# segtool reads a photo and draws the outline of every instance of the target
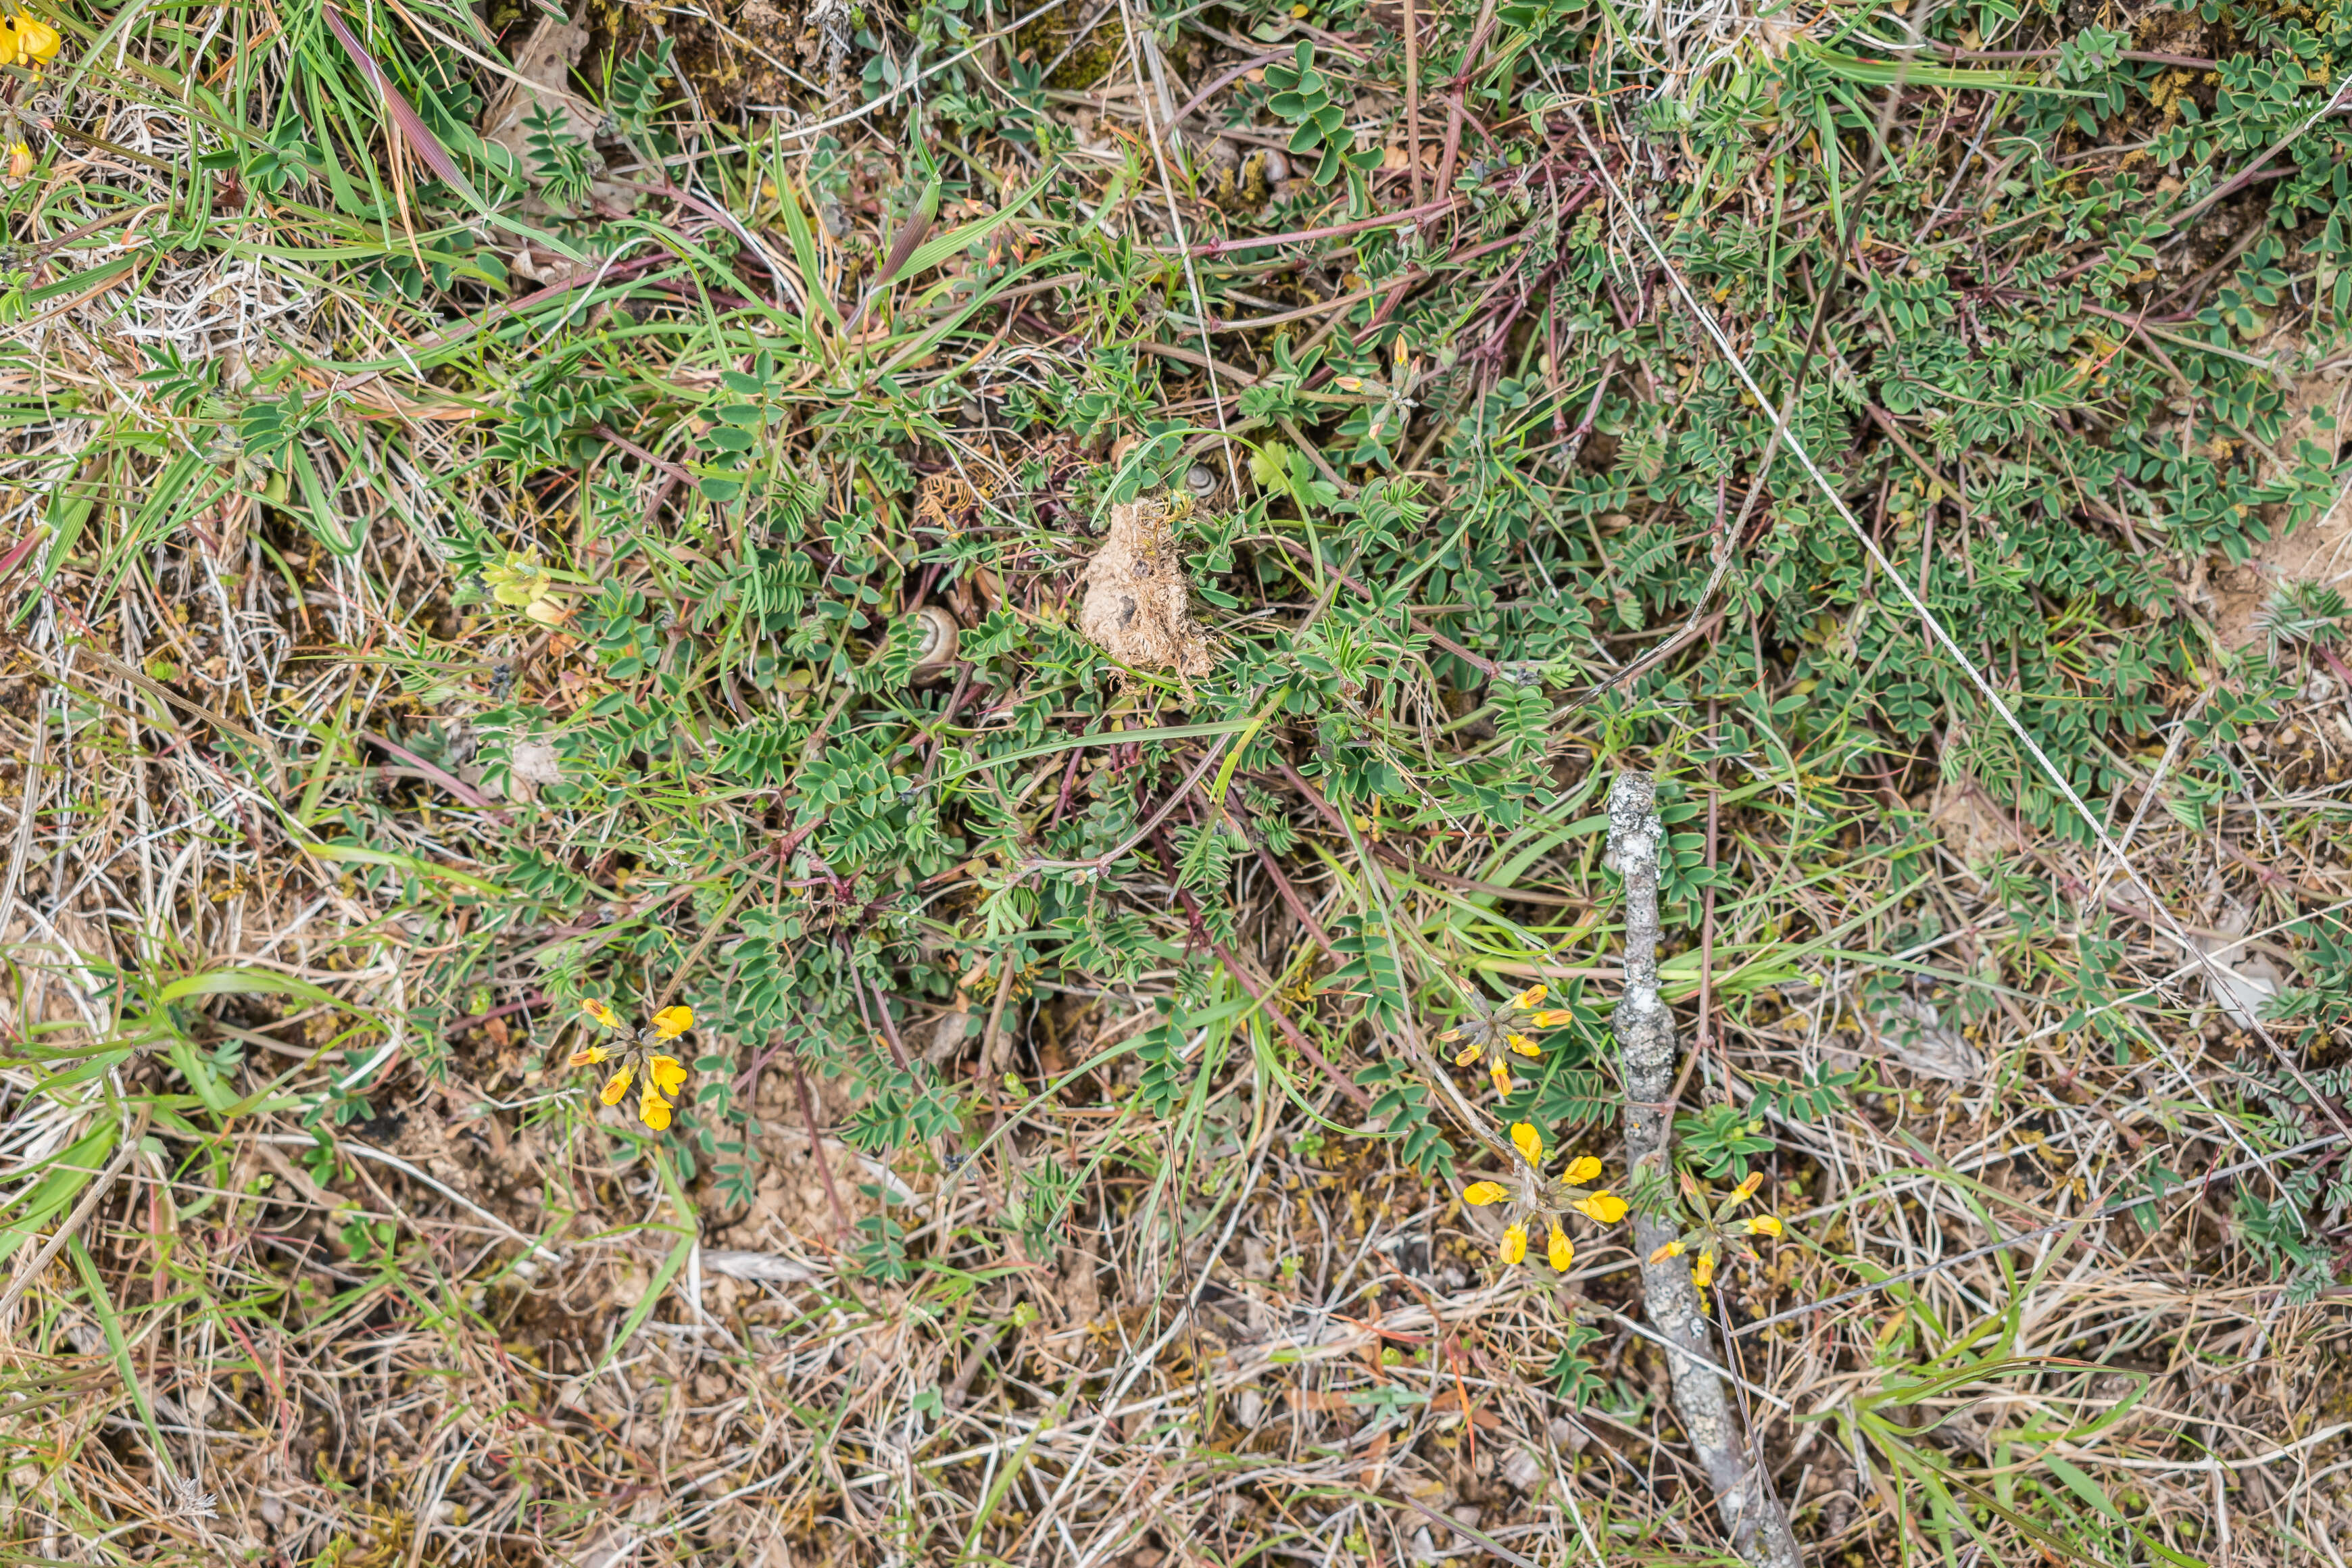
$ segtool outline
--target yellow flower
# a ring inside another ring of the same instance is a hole
[[[10,143],[7,151],[7,169],[9,180],[13,183],[21,182],[29,176],[36,165],[35,155],[27,144],[20,141]]]
[[[1585,1192],[1580,1185],[1601,1175],[1601,1161],[1582,1155],[1567,1163],[1563,1180],[1546,1180],[1540,1169],[1545,1153],[1540,1132],[1533,1124],[1522,1121],[1510,1125],[1509,1140],[1527,1168],[1514,1184],[1481,1180],[1464,1189],[1465,1201],[1476,1206],[1508,1202],[1500,1253],[1506,1264],[1517,1264],[1525,1258],[1532,1228],[1540,1225],[1546,1235],[1546,1251],[1555,1271],[1566,1272],[1574,1259],[1575,1248],[1560,1220],[1570,1208],[1601,1223],[1613,1224],[1628,1212],[1625,1201],[1607,1192]]]
[[[1500,1094],[1511,1093],[1512,1078],[1500,1059],[1507,1051],[1531,1059],[1542,1056],[1542,1046],[1523,1029],[1528,1026],[1546,1027],[1573,1020],[1574,1014],[1563,1011],[1537,1013],[1532,1010],[1548,995],[1548,986],[1538,983],[1503,1001],[1496,1002],[1480,995],[1465,995],[1470,1016],[1464,1022],[1434,1037],[1440,1044],[1460,1047],[1453,1058],[1454,1066],[1465,1068],[1491,1056],[1490,1072]]]
[[[0,21],[0,64],[30,65],[37,68],[54,59],[61,47],[62,38],[55,29],[37,18],[20,13]]]
[[[1602,1192],[1590,1194],[1576,1201],[1573,1205],[1578,1212],[1601,1225],[1612,1225],[1623,1219],[1630,1207],[1624,1199],[1612,1193]]]
[[[1561,1026],[1574,1022],[1574,1014],[1567,1009],[1537,1011],[1528,1021],[1537,1028],[1549,1028]]]
[[[488,564],[483,571],[484,581],[491,587],[493,599],[501,605],[520,609],[545,596],[552,585],[552,576],[537,562],[536,552],[510,553],[504,563]]]
[[[662,1042],[676,1038],[694,1025],[691,1009],[680,1006],[664,1009],[635,1039],[614,1047],[593,1043],[572,1054],[569,1060],[573,1067],[594,1065],[620,1057],[623,1065],[607,1079],[599,1095],[604,1104],[617,1107],[636,1082],[639,1066],[646,1069],[637,1110],[641,1121],[657,1132],[670,1127],[675,1102],[688,1079],[689,1070],[677,1057],[648,1050],[646,1041]],[[583,1003],[586,1015],[599,1024],[616,1030],[626,1028],[616,1011],[602,1000],[587,999]]]
[[[1703,1289],[1710,1285],[1720,1259],[1730,1251],[1758,1261],[1757,1252],[1738,1239],[1743,1235],[1781,1236],[1784,1223],[1775,1215],[1758,1215],[1734,1219],[1730,1211],[1754,1198],[1765,1180],[1761,1172],[1749,1173],[1721,1202],[1709,1202],[1701,1184],[1686,1171],[1680,1181],[1684,1198],[1696,1220],[1677,1239],[1661,1247],[1650,1257],[1653,1264],[1690,1251],[1697,1254],[1690,1274],[1695,1286]]]

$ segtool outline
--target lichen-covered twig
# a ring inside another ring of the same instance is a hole
[[[1660,997],[1658,977],[1658,872],[1664,829],[1655,810],[1654,780],[1647,774],[1628,773],[1614,782],[1610,799],[1609,862],[1622,874],[1626,896],[1625,985],[1612,1021],[1622,1061],[1627,1104],[1623,1121],[1629,1181],[1648,1168],[1671,1178],[1672,1096],[1677,1046],[1672,1015]],[[1751,1458],[1738,1415],[1717,1372],[1709,1322],[1700,1304],[1687,1256],[1673,1256],[1644,1263],[1641,1270],[1647,1317],[1667,1342],[1675,1408],[1716,1494],[1718,1512],[1742,1557],[1760,1568],[1799,1568],[1801,1561],[1781,1505],[1760,1466]],[[1633,1216],[1635,1255],[1647,1258],[1678,1236],[1675,1216],[1637,1210]]]

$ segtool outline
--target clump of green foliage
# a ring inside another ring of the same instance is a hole
[[[2084,799],[2137,788],[2170,691],[2210,687],[2166,801],[2186,821],[2234,785],[2229,736],[2274,710],[2279,676],[2214,647],[2176,587],[2181,562],[2246,552],[2326,505],[2340,477],[2328,433],[2292,438],[2273,333],[2327,342],[2352,300],[2346,123],[2313,112],[2352,66],[2352,20],[2206,0],[2209,72],[2135,58],[2126,33],[1948,6],[1897,40],[1855,12],[1611,120],[1614,79],[1634,57],[1608,8],[1557,1],[1425,16],[1423,88],[1461,83],[1441,220],[1381,222],[1402,198],[1355,96],[1402,85],[1397,40],[1370,24],[1339,52],[1295,42],[1277,11],[1241,18],[1292,52],[1209,113],[1274,117],[1306,174],[1247,217],[1191,205],[1185,258],[1159,245],[1134,197],[1193,188],[1193,165],[1138,141],[1108,214],[1047,89],[1087,43],[1041,33],[1025,54],[985,51],[966,7],[861,20],[875,123],[914,152],[890,164],[850,132],[694,150],[667,43],[616,41],[602,67],[604,163],[635,168],[647,248],[617,247],[585,148],[541,109],[520,163],[472,132],[485,82],[463,53],[385,18],[364,43],[415,112],[403,168],[430,142],[458,176],[383,183],[379,95],[345,49],[313,29],[289,58],[314,115],[225,125],[201,165],[346,236],[299,262],[400,325],[403,353],[348,361],[321,344],[230,384],[163,350],[147,377],[180,423],[153,456],[152,537],[184,525],[219,452],[285,527],[344,560],[361,548],[338,497],[373,483],[459,587],[463,621],[416,629],[404,654],[420,710],[402,744],[505,788],[527,747],[556,773],[480,848],[498,892],[442,889],[426,987],[408,1003],[427,1071],[478,988],[526,970],[550,1000],[675,986],[706,1023],[694,1100],[668,1138],[732,1202],[751,1191],[760,1075],[786,1064],[857,1075],[861,1146],[907,1149],[961,1132],[971,1092],[903,1040],[915,1017],[948,1005],[1015,1021],[1043,995],[1150,993],[1160,1016],[1126,1045],[1144,1112],[1172,1115],[1229,1049],[1314,1074],[1225,960],[1266,865],[1339,879],[1318,942],[1286,959],[1308,1033],[1421,1171],[1452,1169],[1429,1083],[1382,1043],[1444,1021],[1455,980],[1540,952],[1569,928],[1487,891],[1437,925],[1400,913],[1399,889],[1440,887],[1377,850],[1434,843],[1489,888],[1589,845],[1599,762],[1637,752],[1665,769],[1669,921],[1694,929],[1715,877],[1698,821],[1712,776],[1971,784],[2029,829],[2084,846],[2091,833],[1911,606],[1919,598]],[[1223,654],[1204,680],[1118,668],[1075,629],[1065,595],[1110,502],[1200,475],[1211,498],[1180,524],[1181,560]],[[1591,1012],[1500,1110],[1556,1131],[1610,1112],[1605,1031]],[[527,665],[544,631],[498,602],[489,573],[541,550],[562,666],[491,690],[462,671]],[[1244,320],[1302,270],[1352,300],[1273,331],[1207,334],[1237,377],[1212,388],[1192,322]],[[447,451],[394,426],[356,436],[352,387],[381,381],[473,416]],[[551,255],[604,258],[566,289],[518,294],[505,258],[525,229]],[[1739,1169],[1755,1110],[1691,1127],[1709,1168]],[[395,831],[378,805],[352,800],[310,826],[354,847]],[[2341,605],[2300,598],[2272,622],[2288,644],[2330,641]],[[1043,316],[1098,350],[989,358]],[[1775,426],[1783,411],[1799,445],[1895,568],[1883,572]],[[929,666],[920,604],[961,606],[954,660]],[[2083,939],[2084,1008],[2128,1055],[2132,1026],[2097,1007],[2096,931]],[[1684,294],[1729,329],[1761,402],[1717,354]],[[1995,69],[1969,53],[2000,28],[2048,50]],[[1620,652],[1689,628],[1670,657],[1620,679]],[[1639,190],[1633,213],[1612,213],[1595,155]],[[1809,1084],[1777,1104],[1826,1113],[1837,1085]],[[1344,172],[1354,221],[1324,205]]]

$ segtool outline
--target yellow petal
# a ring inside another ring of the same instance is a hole
[[[1458,1027],[1446,1030],[1436,1037],[1437,1042],[1443,1044],[1450,1043],[1462,1037],[1464,1031]]]
[[[583,1011],[597,1023],[607,1028],[618,1029],[623,1027],[623,1022],[615,1011],[605,1002],[593,998],[584,1000],[583,1004]]]
[[[1548,994],[1548,985],[1541,984],[1537,984],[1524,990],[1510,999],[1510,1005],[1520,1010],[1531,1010],[1540,1005]]]
[[[1783,1234],[1782,1221],[1776,1215],[1766,1215],[1749,1217],[1745,1222],[1748,1234],[1780,1237]]]
[[[1533,1026],[1540,1028],[1550,1028],[1568,1025],[1573,1021],[1574,1016],[1570,1010],[1559,1009],[1538,1011],[1529,1021]]]
[[[1651,1265],[1655,1265],[1672,1258],[1680,1256],[1685,1249],[1683,1244],[1677,1239],[1664,1244],[1654,1251],[1646,1261]]]
[[[1484,1206],[1504,1200],[1509,1195],[1508,1189],[1502,1184],[1489,1181],[1481,1181],[1470,1184],[1463,1194],[1464,1201],[1473,1205]]]
[[[1524,1057],[1533,1058],[1540,1056],[1540,1048],[1533,1040],[1525,1036],[1516,1033],[1507,1035],[1507,1042],[1512,1050]]]
[[[1506,1264],[1515,1265],[1521,1263],[1525,1258],[1528,1242],[1525,1225],[1515,1224],[1506,1227],[1499,1253]]]
[[[1549,1243],[1549,1262],[1555,1271],[1565,1272],[1571,1267],[1574,1257],[1573,1246],[1564,1230],[1555,1223],[1551,1229]]]
[[[1507,1097],[1513,1090],[1513,1081],[1503,1058],[1497,1057],[1490,1065],[1490,1074],[1498,1095]]]
[[[652,1023],[655,1037],[658,1041],[666,1041],[677,1038],[693,1026],[695,1019],[691,1008],[682,1005],[675,1005],[664,1009],[654,1016]]]
[[[627,1093],[634,1076],[634,1068],[625,1066],[611,1078],[603,1089],[601,1099],[606,1106],[617,1105]]]
[[[1539,1134],[1530,1123],[1519,1122],[1512,1125],[1510,1131],[1510,1140],[1529,1165],[1539,1166],[1542,1162],[1543,1152]]]
[[[1458,1067],[1466,1067],[1475,1062],[1482,1053],[1482,1047],[1475,1041],[1469,1045],[1454,1058],[1454,1064]]]
[[[47,63],[57,56],[61,46],[60,35],[43,21],[28,16],[19,16],[16,20],[25,52],[37,62]]]
[[[1752,1173],[1733,1190],[1735,1197],[1743,1202],[1752,1198],[1762,1184],[1764,1178],[1763,1173],[1759,1171]]]
[[[1576,1158],[1570,1163],[1564,1173],[1564,1179],[1570,1185],[1584,1185],[1601,1173],[1603,1165],[1600,1159],[1587,1155]]]
[[[1622,1220],[1629,1210],[1626,1201],[1613,1194],[1603,1192],[1591,1194],[1578,1201],[1574,1205],[1577,1210],[1598,1223],[1612,1226]]]
[[[598,1064],[609,1058],[612,1053],[605,1047],[593,1046],[572,1054],[570,1058],[568,1065],[574,1068]]]
[[[1704,1289],[1711,1284],[1716,1261],[1712,1252],[1702,1251],[1693,1267],[1692,1279],[1695,1286]]]
[[[639,1113],[641,1121],[649,1128],[657,1131],[665,1130],[670,1125],[672,1107],[669,1102],[659,1096],[649,1082],[643,1092],[640,1102]]]
[[[666,1096],[675,1096],[687,1080],[688,1070],[674,1058],[656,1055],[649,1058],[648,1068],[651,1084]]]

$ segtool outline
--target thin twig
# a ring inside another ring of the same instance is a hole
[[[1709,1321],[1700,1303],[1686,1255],[1657,1256],[1679,1233],[1672,1216],[1634,1211],[1634,1249],[1640,1257],[1645,1313],[1671,1347],[1668,1357],[1675,1411],[1714,1490],[1718,1515],[1743,1556],[1757,1568],[1799,1568],[1801,1561],[1777,1493],[1754,1461],[1718,1373]],[[1643,773],[1620,774],[1610,795],[1609,859],[1622,878],[1626,900],[1624,991],[1612,1019],[1625,1078],[1624,1134],[1630,1181],[1673,1184],[1671,1099],[1677,1049],[1673,1016],[1659,994],[1657,949],[1661,935],[1657,899],[1664,827],[1655,809],[1654,780]]]

